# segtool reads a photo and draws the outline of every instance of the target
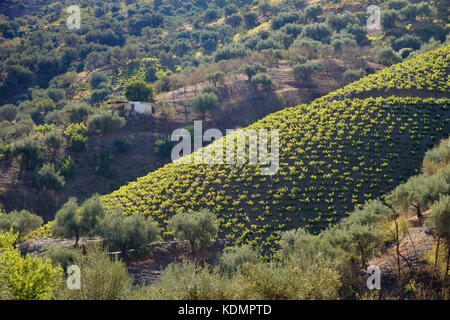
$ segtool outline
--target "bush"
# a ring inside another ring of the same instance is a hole
[[[75,134],[71,136],[70,139],[68,147],[71,151],[78,152],[86,150],[88,138],[80,134]]]
[[[164,140],[156,140],[155,143],[154,151],[156,155],[157,156],[162,159],[165,159],[171,156],[172,150],[175,144],[176,143],[172,142],[169,138]]]
[[[35,168],[39,166],[44,160],[46,152],[45,147],[39,142],[30,138],[26,138],[14,144],[12,153],[14,157],[19,157],[20,163],[21,168],[26,170]]]
[[[252,77],[251,81],[252,85],[258,88],[262,87],[263,90],[267,91],[275,89],[277,85],[275,83],[267,73],[259,73]]]
[[[343,81],[349,83],[356,81],[364,76],[365,76],[365,71],[361,69],[356,70],[350,69],[348,70],[346,70],[343,75]]]
[[[300,18],[298,13],[294,12],[290,12],[292,13],[282,13],[273,18],[272,23],[272,28],[273,30],[277,30],[281,28],[285,25],[289,23],[293,23],[297,21]]]
[[[88,132],[91,133],[98,131],[105,134],[108,133],[115,132],[119,131],[122,127],[124,127],[126,122],[124,118],[117,116],[115,116],[108,112],[101,112],[103,113],[96,114],[90,117],[88,121]]]
[[[13,105],[6,105],[2,107],[0,107],[0,121],[7,120],[5,121],[10,121],[14,120],[18,112],[18,108]]]
[[[160,281],[142,289],[134,291],[130,298],[134,299],[153,300],[219,300],[236,298],[233,291],[232,282],[225,276],[223,276],[217,272],[211,272],[209,265],[201,266],[191,261],[185,260],[179,264],[171,264],[165,269]]]
[[[219,91],[216,87],[212,86],[208,85],[210,86],[204,86],[202,89],[201,93],[212,93],[218,96],[219,98]]]
[[[107,100],[108,96],[112,93],[112,89],[108,86],[104,86],[103,83],[99,88],[92,91],[91,94],[89,101],[89,102],[93,105],[100,103],[106,100]]]
[[[112,166],[113,156],[109,151],[105,150],[104,149],[97,157],[97,164],[95,168],[96,169],[96,173],[106,178],[111,178],[114,174],[113,168]]]
[[[64,134],[69,137],[70,137],[76,134],[83,135],[84,135],[87,133],[87,129],[84,123],[72,123],[65,129]]]
[[[140,214],[128,216],[120,214],[114,214],[116,215],[106,216],[99,224],[97,233],[102,237],[110,250],[120,250],[125,255],[129,249],[140,250],[150,243],[157,240],[159,237],[160,232],[158,224],[150,217],[145,217]]]
[[[386,66],[388,66],[402,61],[401,57],[396,53],[394,52],[392,48],[383,48],[377,52],[377,61],[382,64]]]
[[[36,182],[38,187],[42,189],[51,189],[56,191],[60,191],[65,185],[65,181],[64,180],[55,169],[54,165],[49,163],[45,163],[42,167],[36,174]]]
[[[67,116],[70,123],[80,123],[86,120],[91,113],[92,112],[92,108],[88,105],[84,103],[79,103],[75,104],[71,104],[67,106],[63,109],[63,111]]]
[[[76,166],[74,161],[70,156],[64,160],[60,169],[59,172],[62,175],[66,181],[73,178],[75,176],[76,170]]]
[[[159,100],[155,105],[155,114],[156,114],[163,119],[167,119],[171,117],[175,114],[176,111],[173,105],[173,104],[166,100]]]
[[[43,224],[43,220],[40,216],[33,214],[26,210],[20,211],[13,211],[7,214],[5,213],[0,215],[0,229],[3,233],[12,229],[13,233],[17,233],[17,240],[23,240],[27,236],[37,229]]]
[[[255,64],[247,64],[243,66],[242,66],[241,70],[248,76],[248,81],[251,81],[251,78],[258,73],[265,72],[267,71],[265,67],[258,63],[253,63]]]
[[[125,94],[126,98],[130,101],[135,101],[139,102],[152,101],[154,97],[155,93],[155,88],[151,85],[141,80],[137,80],[130,83],[126,85],[125,90]]]
[[[126,137],[121,137],[123,138],[117,138],[114,140],[114,144],[118,152],[125,153],[129,151],[131,147],[131,145],[129,141]]]
[[[242,275],[238,275],[236,280],[239,284],[235,292],[239,299],[284,300],[292,299],[297,300],[337,299],[339,296],[339,290],[341,286],[340,276],[334,265],[321,254],[317,254],[313,258],[303,259],[300,258],[288,260],[284,265],[280,265],[275,262],[268,263],[248,264],[244,264]]]
[[[64,138],[55,130],[54,130],[45,134],[45,144],[47,148],[53,150],[53,153],[56,155],[62,146],[64,142]]]
[[[93,73],[89,81],[89,84],[92,89],[98,89],[101,84],[106,83],[108,82],[108,78],[106,74],[102,72],[97,72]]]
[[[191,249],[195,252],[198,247],[206,247],[211,243],[213,238],[218,233],[218,222],[215,214],[206,209],[198,211],[189,210],[188,212],[180,212],[173,216],[169,221],[168,226],[170,230],[172,230],[179,239],[186,240],[190,243]]]
[[[412,35],[406,35],[401,37],[394,40],[392,44],[392,48],[396,51],[398,51],[403,48],[411,48],[415,50],[421,49],[420,48],[422,44],[421,40],[416,36]]]
[[[70,290],[65,286],[61,287],[55,294],[55,299],[74,300],[117,300],[124,299],[130,294],[132,286],[132,280],[124,263],[119,260],[111,260],[106,252],[98,245],[87,246],[85,255],[79,254],[74,254],[74,264],[80,267],[81,273],[81,286],[80,290]]]
[[[76,259],[84,253],[80,250],[72,248],[60,247],[56,246],[52,246],[47,249],[43,252],[43,257],[51,260],[53,266],[56,267],[60,266],[63,270],[67,270],[67,267],[75,264]]]
[[[51,299],[55,289],[62,279],[62,271],[60,267],[54,268],[49,259],[44,261],[36,256],[28,255],[25,257],[21,257],[20,252],[13,247],[17,240],[17,236],[10,232],[5,233],[0,233],[0,277],[9,289],[13,299],[22,300],[46,300]]]
[[[317,41],[324,42],[322,43],[328,42],[332,32],[331,31],[328,26],[324,23],[316,23],[308,25],[304,28],[304,29],[302,33],[302,37],[310,38]]]
[[[303,64],[298,64],[293,67],[293,73],[295,80],[299,82],[302,81],[306,82],[307,81],[311,80],[311,76],[315,73],[320,72],[323,70],[323,66],[319,63],[308,62]]]
[[[314,5],[311,5],[307,7],[304,11],[304,15],[305,19],[309,20],[313,20],[313,21],[317,20],[317,17],[323,13],[323,9],[322,5],[318,4]]]
[[[440,142],[439,146],[436,147],[426,152],[424,157],[423,166],[425,173],[435,173],[439,167],[443,167],[450,163],[450,137],[449,139],[445,139]]]
[[[0,159],[10,159],[12,156],[12,151],[11,146],[6,144],[1,144],[0,142]]]
[[[218,264],[220,272],[229,276],[233,275],[246,263],[257,264],[260,258],[259,255],[250,245],[244,245],[240,247],[233,247],[226,251],[220,256]]]

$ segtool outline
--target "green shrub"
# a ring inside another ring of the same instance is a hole
[[[14,144],[12,153],[14,157],[19,157],[20,163],[21,168],[26,170],[35,168],[39,166],[44,160],[46,151],[44,146],[40,142],[30,138],[26,138]]]
[[[55,246],[51,246],[43,252],[43,257],[51,260],[53,266],[56,267],[60,266],[63,270],[67,270],[67,266],[74,265],[76,260],[79,259],[79,256],[84,254],[81,250],[73,248],[68,248]]]
[[[125,94],[126,98],[130,101],[143,102],[148,101],[152,101],[155,95],[155,88],[151,85],[141,80],[136,80],[126,85],[125,90]]]
[[[4,144],[0,143],[0,159],[10,159],[12,156],[12,150],[10,145],[6,144]]]
[[[88,117],[92,112],[92,108],[88,105],[84,103],[76,103],[74,104],[69,104],[68,106],[64,107],[63,112],[67,117],[69,122],[72,123],[80,123],[86,120]]]
[[[88,138],[80,134],[75,134],[71,136],[70,139],[68,147],[71,151],[78,152],[86,150]]]
[[[97,157],[97,163],[95,169],[97,174],[98,174],[104,177],[109,178],[113,176],[114,175],[114,171],[112,165],[113,160],[113,156],[109,151],[105,150],[100,152],[100,153]]]
[[[64,142],[64,138],[56,131],[54,130],[45,134],[45,144],[47,148],[52,150],[55,156],[62,146]]]
[[[43,220],[40,216],[33,214],[26,210],[22,210],[20,211],[13,211],[9,213],[5,213],[0,215],[0,231],[4,232],[12,229],[13,233],[17,233],[17,240],[23,240],[27,236],[37,229],[43,224]]]
[[[295,80],[299,82],[302,81],[306,82],[311,80],[311,76],[315,73],[321,72],[323,70],[323,66],[319,63],[307,62],[308,63],[301,64],[297,64],[294,66],[292,71],[294,76]]]
[[[69,157],[65,159],[59,171],[59,173],[63,176],[66,181],[73,178],[75,176],[76,170],[76,166],[74,161],[69,155]]]
[[[277,264],[276,262],[252,264],[246,263],[241,274],[237,276],[236,282],[240,285],[234,287],[236,297],[240,299],[285,300],[312,300],[335,299],[339,298],[339,292],[341,285],[340,276],[334,265],[321,254],[318,254],[313,257],[309,257],[304,259],[299,258],[290,260],[283,265]]]
[[[42,167],[36,174],[36,182],[38,187],[42,189],[49,189],[59,191],[66,185],[64,180],[55,169],[54,165],[49,163],[45,163]]]
[[[167,119],[174,115],[176,111],[173,105],[173,104],[166,100],[163,100],[163,99],[156,102],[154,108],[155,106],[155,114],[156,114],[163,119]]]
[[[144,288],[134,291],[130,297],[131,299],[156,300],[208,300],[229,299],[233,299],[231,283],[233,283],[227,277],[223,276],[217,272],[211,272],[209,265],[199,266],[194,262],[186,260],[179,264],[171,264],[165,269],[160,281]]]
[[[129,249],[140,250],[150,243],[157,240],[161,234],[157,223],[150,217],[146,217],[139,215],[126,216],[119,213],[114,215],[107,216],[99,223],[97,232],[103,239],[110,250],[120,250],[125,255]]]
[[[60,267],[54,268],[48,259],[44,261],[35,256],[28,255],[25,257],[21,257],[20,252],[13,247],[17,240],[17,236],[9,232],[4,233],[0,233],[0,281],[4,282],[10,290],[13,299],[22,300],[46,300],[51,299],[55,289],[62,279],[62,271]]]
[[[97,72],[93,73],[89,81],[89,84],[92,89],[98,89],[101,84],[104,83],[108,82],[108,78],[106,74],[102,72]]]
[[[129,141],[126,137],[121,137],[123,138],[117,138],[114,140],[114,144],[118,152],[125,153],[129,151],[131,147],[131,145]]]
[[[361,69],[356,70],[350,69],[348,70],[346,70],[343,75],[343,81],[350,83],[358,80],[364,76],[365,76],[365,71]]]
[[[254,75],[251,80],[252,85],[256,87],[257,88],[261,88],[266,91],[275,89],[277,85],[276,84],[267,73],[259,73],[255,75]]]
[[[188,241],[194,253],[198,247],[205,247],[211,244],[213,237],[218,233],[218,222],[215,214],[205,208],[199,211],[190,210],[186,212],[180,212],[173,216],[169,221],[168,228],[174,232],[177,238]]]
[[[176,143],[172,142],[169,138],[164,140],[156,140],[155,143],[154,151],[156,155],[157,156],[162,159],[165,159],[171,156],[172,150],[175,144]]]
[[[63,134],[69,137],[70,137],[76,134],[83,135],[87,134],[87,129],[84,123],[71,123],[71,124],[67,126]]]
[[[90,117],[88,121],[88,132],[91,133],[98,131],[102,133],[109,133],[118,131],[124,126],[126,122],[124,118],[118,116],[114,116],[108,112],[101,112],[103,113],[96,114]]]
[[[16,106],[8,104],[9,105],[5,105],[2,107],[0,107],[0,121],[7,120],[5,121],[10,121],[14,120],[18,112],[18,108]]]
[[[106,252],[99,245],[91,245],[86,248],[86,254],[74,254],[74,264],[80,267],[81,273],[81,288],[77,290],[69,290],[66,286],[62,286],[55,294],[55,299],[60,300],[119,300],[124,299],[130,294],[132,286],[132,280],[124,263],[119,260],[111,260]]]
[[[220,272],[229,276],[231,276],[235,273],[246,263],[256,264],[259,260],[259,255],[250,245],[244,245],[240,247],[233,247],[226,251],[220,256],[218,264]]]
[[[253,63],[255,64],[247,64],[241,67],[242,72],[246,74],[248,78],[248,81],[251,81],[251,78],[255,75],[259,73],[263,73],[267,71],[266,67],[258,63]]]

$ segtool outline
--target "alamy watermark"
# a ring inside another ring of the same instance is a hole
[[[66,11],[70,16],[67,18],[66,23],[67,26],[70,30],[79,29],[81,28],[81,11],[80,7],[76,5],[72,5],[67,8]]]
[[[370,290],[375,290],[373,289],[380,290],[381,288],[381,269],[377,266],[372,265],[374,266],[369,266],[366,271],[369,275],[369,276],[366,282],[367,288]]]
[[[381,30],[381,10],[379,6],[375,5],[372,5],[367,8],[367,12],[369,16],[367,20],[367,28],[370,30]]]
[[[173,132],[170,139],[175,142],[179,142],[172,150],[171,157],[172,161],[177,164],[226,164],[230,165],[241,164],[251,164],[260,166],[261,175],[272,175],[277,173],[279,166],[279,130],[255,129],[240,130],[227,129],[225,139],[222,139],[224,134],[218,129],[213,128],[206,130],[203,134],[202,125],[202,121],[194,121],[194,151],[198,151],[192,155],[192,138],[190,132],[185,129],[178,129]],[[201,150],[202,143],[215,141]]]
[[[79,266],[75,265],[69,265],[67,269],[67,273],[68,277],[66,283],[68,289],[71,290],[77,290],[81,289],[81,271]]]

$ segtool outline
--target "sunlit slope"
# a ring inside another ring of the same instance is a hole
[[[274,242],[283,230],[301,226],[314,231],[336,221],[359,204],[388,192],[398,184],[417,172],[425,152],[442,138],[448,136],[450,125],[449,99],[432,99],[388,97],[390,98],[346,99],[331,102],[321,99],[308,105],[288,108],[268,116],[247,128],[258,129],[278,129],[280,133],[280,166],[276,175],[270,176],[261,175],[261,169],[254,165],[182,165],[170,164],[104,197],[106,204],[111,211],[118,207],[128,214],[141,212],[155,217],[164,226],[170,216],[180,209],[208,207],[218,213],[221,222],[220,237],[226,237],[236,244],[248,242],[263,248],[273,248]],[[425,56],[438,59],[442,56],[448,57],[448,50],[439,50]],[[441,73],[436,83],[447,83],[448,67],[445,73]],[[207,147],[213,149],[220,140]]]
[[[379,91],[385,92],[390,89],[414,91],[423,91],[428,94],[433,93],[450,93],[449,65],[450,55],[450,45],[440,49],[434,50],[406,61],[381,70],[375,73],[365,77],[342,88],[332,92],[320,99],[326,100],[341,99],[358,93]]]

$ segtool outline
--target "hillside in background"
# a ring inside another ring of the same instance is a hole
[[[448,0],[213,0],[0,0],[0,300],[123,300],[127,299],[162,300],[295,300],[450,299],[450,8]],[[80,11],[80,28],[71,28],[71,19]],[[77,275],[76,266],[81,269],[80,288],[73,288]],[[171,312],[169,304],[162,303],[165,312]],[[381,288],[375,277],[381,272]]]
[[[261,249],[274,249],[275,243],[282,231],[301,226],[310,231],[319,231],[329,224],[334,223],[354,209],[355,205],[380,196],[390,191],[397,185],[418,172],[425,151],[448,135],[450,128],[449,100],[441,95],[449,90],[449,69],[450,47],[445,47],[384,70],[350,85],[310,104],[286,109],[270,115],[252,125],[246,129],[280,129],[280,166],[277,173],[271,176],[261,175],[259,167],[250,164],[240,165],[192,165],[170,164],[103,198],[111,212],[120,208],[125,214],[142,213],[152,215],[163,226],[170,216],[179,210],[209,208],[220,215],[220,237],[226,237],[235,245],[250,243]],[[387,88],[399,92],[398,96],[357,99],[349,99],[345,96],[350,92],[370,94],[374,89],[382,92]],[[401,91],[414,92],[412,97],[402,98]],[[220,140],[206,148],[213,148],[224,143]],[[437,98],[428,98],[435,93]]]

